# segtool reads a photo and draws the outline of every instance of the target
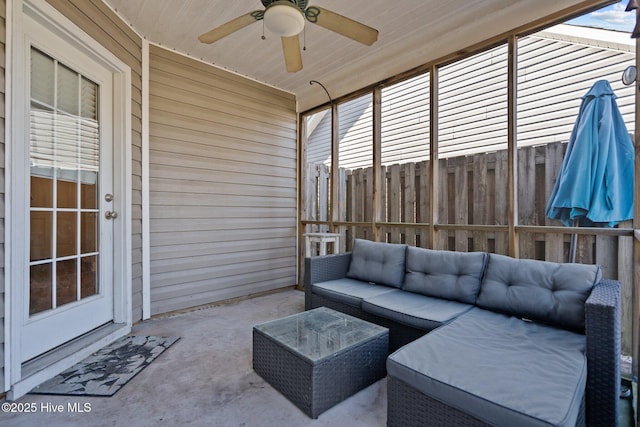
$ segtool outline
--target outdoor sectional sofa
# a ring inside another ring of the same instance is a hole
[[[442,251],[356,239],[351,253],[305,258],[305,309],[325,306],[384,326],[390,329],[390,355],[387,360],[388,425],[401,427],[431,425],[564,426],[616,426],[620,383],[620,283],[601,279],[601,268],[595,265],[565,264],[519,259],[488,253]]]

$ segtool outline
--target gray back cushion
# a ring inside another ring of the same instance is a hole
[[[359,239],[355,239],[349,269],[347,273],[347,277],[364,281],[400,288],[404,280],[405,268],[405,256],[407,245],[375,242]]]
[[[479,252],[457,252],[409,247],[407,251],[407,273],[403,290],[440,298],[471,304],[475,303],[480,288],[482,276],[484,271],[487,254]]]
[[[569,329],[583,331],[585,324],[585,303],[593,287],[601,280],[601,269],[598,265],[565,264],[513,258],[490,253],[488,265],[476,304],[480,307],[509,314],[520,317],[549,323]]]

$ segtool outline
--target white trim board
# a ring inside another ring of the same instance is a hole
[[[142,39],[142,129],[141,133],[142,187],[142,287],[142,321],[151,318],[151,292],[150,253],[151,249],[150,240],[150,186],[149,143],[149,43],[146,39]]]
[[[4,162],[5,172],[5,216],[4,239],[5,244],[4,263],[4,334],[4,361],[3,365],[4,375],[3,391],[7,392],[11,386],[11,372],[12,361],[9,349],[9,339],[12,329],[12,312],[11,308],[12,290],[9,284],[13,282],[10,269],[11,261],[11,252],[7,247],[12,238],[11,227],[7,226],[11,221],[11,213],[8,207],[12,204],[11,192],[6,189],[11,188],[12,182],[11,175],[12,171],[10,159],[12,154],[10,141],[12,136],[12,124],[13,116],[12,112],[13,98],[12,86],[13,76],[13,57],[14,1],[7,1],[5,16],[5,88],[5,157]]]

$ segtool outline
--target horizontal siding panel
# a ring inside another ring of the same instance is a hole
[[[203,231],[172,233],[161,233],[152,231],[151,246],[169,246],[174,245],[178,246],[192,244],[219,242],[231,242],[244,239],[253,241],[263,239],[272,239],[285,238],[294,239],[296,235],[295,230],[291,230],[287,227],[279,229],[269,227],[252,230],[231,230],[221,229],[210,231]],[[180,257],[180,252],[175,254]],[[291,244],[295,244],[294,240]]]
[[[241,115],[237,115],[230,112],[212,110],[194,105],[189,103],[185,103],[173,98],[166,98],[152,94],[150,97],[150,105],[153,105],[154,110],[160,110],[170,114],[204,120],[208,121],[210,125],[222,124],[228,127],[236,128],[240,131],[246,128],[250,132],[256,132],[276,138],[290,138],[296,134],[295,130],[282,127],[262,121],[249,120],[245,117]]]
[[[222,197],[229,195],[235,195],[242,194],[250,197],[259,196],[274,197],[288,200],[295,203],[295,194],[292,194],[289,188],[270,187],[262,186],[238,184],[228,184],[216,186],[205,180],[200,181],[192,180],[186,180],[179,182],[173,179],[163,179],[158,178],[151,180],[150,187],[159,192],[168,192],[197,194],[218,195]]]
[[[283,288],[283,278],[291,274],[289,270],[281,272],[280,276],[272,278],[267,278],[263,275],[256,275],[256,277],[251,277],[256,281],[252,282],[243,282],[243,284],[233,286],[232,282],[229,287],[220,289],[208,290],[198,293],[193,292],[179,297],[174,297],[169,299],[157,300],[152,300],[152,315],[160,314],[215,302],[244,296],[251,295]]]
[[[296,153],[295,147],[291,147],[262,134],[252,134],[253,139],[248,139],[249,135],[238,132],[233,133],[218,129],[213,132],[208,132],[203,128],[199,130],[173,126],[169,123],[150,123],[150,136],[154,141],[154,149],[161,151],[176,151],[175,144],[184,144],[191,145],[184,149],[192,153],[203,152],[219,152],[227,158],[243,157],[250,158],[256,156],[261,157],[289,159]],[[278,148],[274,151],[274,146]]]
[[[128,37],[131,42],[127,44],[130,46],[135,46],[140,48],[142,43],[140,38],[136,32],[125,22],[115,15],[109,6],[107,6],[103,0],[90,0],[93,6],[101,12],[105,16],[109,18],[110,27],[105,27],[114,33],[120,33]],[[128,43],[124,37],[122,39],[122,43]]]
[[[206,182],[220,184],[224,183],[250,186],[273,187],[279,187],[290,188],[295,185],[295,178],[283,178],[266,174],[262,175],[258,175],[251,169],[251,173],[231,172],[224,170],[209,170],[205,169],[199,170],[195,168],[186,168],[178,166],[168,165],[161,165],[157,163],[150,162],[150,177],[155,178],[185,181],[196,181],[201,180]],[[154,156],[150,155],[151,159]]]
[[[285,260],[290,257],[295,256],[296,250],[294,246],[274,249],[270,248],[265,248],[261,250],[249,250],[242,252],[226,252],[217,254],[195,255],[188,258],[189,259],[179,258],[167,259],[151,263],[151,270],[152,274],[159,274],[181,272],[186,268],[191,272],[199,271],[203,269],[216,268],[216,273],[223,273],[222,269],[216,267],[225,267],[233,265],[237,266],[252,262],[257,258],[269,258],[270,260],[279,259]]]
[[[244,296],[264,290],[294,285],[296,273],[297,157],[297,116],[293,97],[198,62],[152,46],[150,64],[150,199],[152,314],[196,306],[238,296]]]
[[[189,293],[196,294],[218,289],[226,288],[237,283],[258,281],[262,278],[266,280],[277,277],[282,278],[289,274],[295,274],[295,266],[291,266],[287,259],[273,259],[271,260],[240,264],[229,264],[218,267],[193,270],[187,272],[153,275],[157,278],[154,296],[157,300],[179,297],[185,294],[184,289],[189,289]],[[282,287],[287,286],[283,283]]]
[[[167,85],[150,81],[150,87],[156,85],[160,86],[156,92],[162,93],[163,89],[171,92],[170,100],[175,103],[190,105],[195,108],[199,108],[212,113],[220,113],[221,117],[231,116],[234,117],[241,117],[252,122],[264,124],[270,127],[281,127],[289,131],[296,131],[296,126],[291,124],[290,120],[291,116],[291,112],[283,111],[281,115],[272,113],[268,108],[274,108],[261,105],[255,105],[251,108],[244,104],[233,102],[233,97],[229,96],[228,99],[209,93],[196,93],[183,90],[175,87],[177,85]],[[271,111],[278,111],[274,109]]]
[[[209,148],[178,143],[180,150],[190,154],[175,153],[176,143],[172,141],[163,143],[159,138],[154,138],[154,146],[158,146],[149,162],[171,166],[185,166],[196,169],[208,169],[212,160],[220,160],[219,169],[228,172],[241,172],[246,173],[248,168],[267,163],[273,168],[269,172],[275,172],[277,177],[292,178],[296,177],[295,165],[292,165],[290,160],[282,157],[264,156],[227,149],[213,150]]]
[[[463,153],[468,154],[481,151],[491,151],[507,142],[507,53],[506,46],[500,46],[492,50],[475,55],[467,60],[460,61],[443,67],[440,76],[438,129],[439,155],[444,158]]]
[[[276,250],[287,248],[295,248],[290,238],[277,236],[277,237],[252,240],[239,240],[199,243],[199,244],[180,244],[161,246],[152,246],[151,250],[152,264],[169,260],[188,259],[192,257],[220,255],[221,254],[235,254],[253,251]]]
[[[205,232],[219,230],[245,230],[249,229],[253,231],[260,229],[283,229],[290,225],[290,218],[266,218],[260,219],[254,218],[229,217],[225,218],[208,218],[204,219],[196,218],[183,218],[151,219],[150,224],[155,233],[168,233],[172,232],[179,233],[187,233],[197,231]]]
[[[231,217],[240,218],[262,218],[267,222],[273,219],[280,218],[285,218],[289,219],[291,215],[295,215],[295,207],[256,207],[249,209],[232,206],[227,207],[188,205],[170,205],[164,206],[154,204],[154,219],[206,219],[227,218]]]
[[[141,40],[136,36],[131,35],[130,30],[123,32],[123,28],[114,23],[121,21],[116,15],[109,11],[109,15],[106,15],[91,3],[84,0],[46,0],[63,14],[80,27],[93,38],[98,41],[128,65],[133,71],[139,75],[141,74]]]
[[[186,193],[154,192],[150,193],[150,204],[159,210],[168,207],[218,207],[225,208],[229,207],[238,208],[244,208],[248,210],[259,208],[280,208],[289,206],[292,202],[291,198],[283,198],[271,197],[260,195],[255,196],[241,195],[226,195],[220,198],[218,194]]]
[[[169,72],[183,79],[202,82],[213,91],[220,89],[232,88],[235,93],[255,99],[259,102],[266,102],[288,110],[291,104],[296,102],[294,95],[243,77],[171,52],[155,46],[150,46],[150,64],[151,70],[158,69]]]
[[[340,140],[339,141],[339,157],[341,167],[370,167],[373,163],[372,151],[373,143],[373,98],[370,94],[351,100],[338,106],[338,119]]]
[[[251,95],[241,95],[234,91],[235,86],[224,88],[212,93],[209,86],[198,80],[176,79],[176,75],[165,70],[157,69],[153,69],[152,79],[149,84],[156,84],[171,87],[184,93],[210,99],[214,99],[219,102],[223,103],[227,106],[232,106],[236,108],[244,108],[250,111],[254,111],[261,112],[263,118],[274,117],[278,117],[287,120],[290,118],[291,112],[286,106],[282,106],[269,102],[272,98],[265,98],[264,100],[256,99],[254,93]]]
[[[232,138],[236,138],[240,140],[257,141],[271,146],[280,148],[283,140],[274,138],[275,136],[250,129],[242,129],[242,127],[230,126],[221,121],[218,122],[201,118],[197,118],[186,115],[155,109],[153,103],[150,107],[150,113],[154,118],[154,123],[149,125],[151,129],[159,125],[173,126],[176,130],[188,132],[192,131],[210,133],[215,147],[215,139],[219,136]],[[288,152],[295,151],[293,148],[289,147]]]
[[[271,268],[266,264],[251,270],[246,270],[238,273],[238,266],[230,266],[236,270],[229,269],[226,271],[227,275],[216,274],[219,272],[201,272],[200,276],[201,280],[189,282],[181,282],[177,280],[172,281],[168,280],[166,285],[157,288],[152,297],[152,302],[159,301],[171,298],[178,298],[185,295],[184,288],[188,288],[189,294],[196,295],[236,286],[241,283],[249,283],[253,284],[275,279],[282,279],[288,277],[295,271],[295,267],[285,267]],[[292,283],[281,282],[280,287],[291,286]],[[215,273],[215,277],[210,276]],[[203,304],[201,302],[196,305]]]
[[[383,165],[410,161],[415,162],[429,159],[429,136],[430,132],[429,101],[430,97],[429,88],[429,72],[425,74],[382,89],[381,155],[381,160]]]

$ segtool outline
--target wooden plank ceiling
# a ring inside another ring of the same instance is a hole
[[[230,20],[254,10],[263,10],[260,0],[104,0],[139,33],[151,42],[182,53],[295,94],[298,101],[298,110],[303,111],[327,101],[326,95],[319,86],[309,84],[309,80],[317,80],[323,83],[334,98],[341,96],[510,30],[578,5],[603,4],[607,1],[554,0],[519,1],[509,0],[387,0],[310,0],[309,4],[323,7],[378,29],[380,38],[373,46],[368,47],[308,22],[300,40],[306,40],[306,49],[302,54],[304,69],[296,73],[288,73],[285,68],[280,40],[265,29],[266,40],[262,40],[263,28],[262,22],[257,22],[211,45],[199,43],[197,36]]]

